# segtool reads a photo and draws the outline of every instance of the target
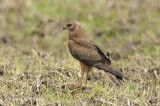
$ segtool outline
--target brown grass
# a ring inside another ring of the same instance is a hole
[[[160,23],[159,19],[160,15],[160,5],[158,0],[133,1],[126,1],[104,0],[95,1],[89,0],[85,1],[79,0],[78,1],[72,0],[41,0],[35,1],[29,0],[25,1],[19,0],[15,1],[7,0],[0,0],[0,79],[0,105],[49,105],[106,105],[153,105],[160,105],[160,36]],[[82,89],[74,89],[73,84],[78,83],[81,77],[80,68],[78,62],[71,57],[67,47],[67,41],[68,39],[67,32],[62,32],[62,28],[68,20],[78,20],[86,30],[86,32],[96,43],[100,45],[105,52],[113,58],[112,61],[114,67],[122,71],[129,77],[130,81],[124,81],[120,87],[117,87],[108,77],[103,71],[95,69],[90,74],[87,88],[85,85]]]

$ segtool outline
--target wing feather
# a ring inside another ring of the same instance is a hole
[[[69,48],[70,51],[73,57],[83,62],[87,65],[89,66],[93,66],[98,62],[107,62],[107,64],[111,64],[111,62],[109,58],[105,55],[99,47],[98,45],[97,45],[92,41],[85,38],[74,38],[76,39],[69,40],[68,44]]]

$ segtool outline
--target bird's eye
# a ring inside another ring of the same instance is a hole
[[[67,24],[68,27],[71,27],[73,25],[71,24]]]

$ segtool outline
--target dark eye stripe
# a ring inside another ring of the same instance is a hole
[[[72,26],[72,24],[67,24],[67,26]]]

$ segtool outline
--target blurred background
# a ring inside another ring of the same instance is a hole
[[[85,28],[87,35],[103,48],[102,49],[106,52],[113,53],[117,52],[123,57],[130,55],[138,55],[140,54],[145,55],[149,54],[153,56],[157,55],[160,51],[160,13],[160,3],[156,0],[126,0],[122,1],[112,0],[100,0],[96,1],[92,0],[44,0],[0,0],[0,45],[1,49],[9,46],[18,48],[19,51],[25,52],[29,51],[33,48],[37,50],[47,52],[59,57],[65,58],[68,54],[66,55],[68,35],[67,31],[63,31],[62,29],[66,22],[73,20],[79,21],[81,25]]]
[[[160,102],[160,91],[159,93],[160,78],[160,4],[159,0],[0,0],[0,105],[41,105],[54,104],[55,106],[68,105],[99,105],[113,105],[117,106],[126,104],[134,106],[137,105],[158,105]],[[94,69],[88,82],[90,86],[83,90],[70,89],[65,87],[65,84],[78,82],[81,78],[81,73],[79,65],[77,61],[73,59],[68,50],[67,44],[68,40],[68,32],[62,30],[68,21],[77,20],[84,28],[89,38],[98,44],[106,54],[112,57],[113,68],[114,67],[123,71],[130,80],[125,82],[122,86],[117,88],[107,76],[104,72]]]

